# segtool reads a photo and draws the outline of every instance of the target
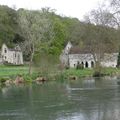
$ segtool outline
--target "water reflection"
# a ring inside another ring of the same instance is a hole
[[[84,79],[73,81],[66,81],[63,83],[52,81],[54,82],[50,82],[40,85],[32,84],[34,85],[32,85],[10,86],[2,89],[0,92],[0,120],[119,120],[120,116],[120,103],[119,105],[120,97],[120,88],[117,84],[117,78],[111,79],[113,78],[109,78],[95,79],[91,78],[89,79]]]

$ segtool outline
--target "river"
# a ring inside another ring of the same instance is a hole
[[[64,81],[53,81],[38,85],[37,84],[25,85],[14,85],[6,87],[3,87],[0,91],[0,120],[119,120],[120,118],[120,87],[117,83],[118,79],[116,78],[111,78],[107,77],[109,78],[101,78],[97,79],[89,78],[72,81],[68,80]]]

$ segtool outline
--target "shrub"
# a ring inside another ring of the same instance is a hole
[[[28,82],[31,82],[36,79],[39,75],[39,73],[34,73],[30,75],[28,74],[23,75],[24,80]]]
[[[7,77],[2,77],[4,78],[0,78],[0,83],[6,83],[4,82],[10,78]]]
[[[82,64],[77,64],[76,70],[77,69],[83,69],[84,68]]]
[[[66,69],[69,69],[70,67],[68,65],[64,68]]]

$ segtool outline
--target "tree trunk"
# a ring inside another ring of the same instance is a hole
[[[34,45],[33,43],[31,50],[31,55],[29,65],[29,75],[33,74],[32,73],[32,65],[34,53]]]
[[[32,73],[32,64],[33,58],[33,54],[32,52],[29,64],[29,75],[33,74]]]
[[[94,53],[93,56],[95,63],[94,71],[96,74],[96,72],[101,74],[102,69],[101,64],[100,54],[97,55],[97,53]]]

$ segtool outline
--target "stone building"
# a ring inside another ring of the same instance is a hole
[[[68,43],[62,52],[61,56],[60,54],[60,59],[61,63],[65,66],[68,66],[72,68],[77,67],[78,64],[80,64],[85,68],[91,68],[95,66],[95,61],[93,56],[90,52],[88,47],[88,49],[80,49],[79,47],[73,46],[69,41]],[[104,67],[116,67],[117,65],[117,63],[118,53],[105,53],[104,56],[101,61],[101,65]]]
[[[22,65],[23,63],[23,55],[21,49],[18,45],[12,49],[8,48],[6,44],[3,44],[1,50],[1,54],[0,63],[7,63],[17,65]]]

